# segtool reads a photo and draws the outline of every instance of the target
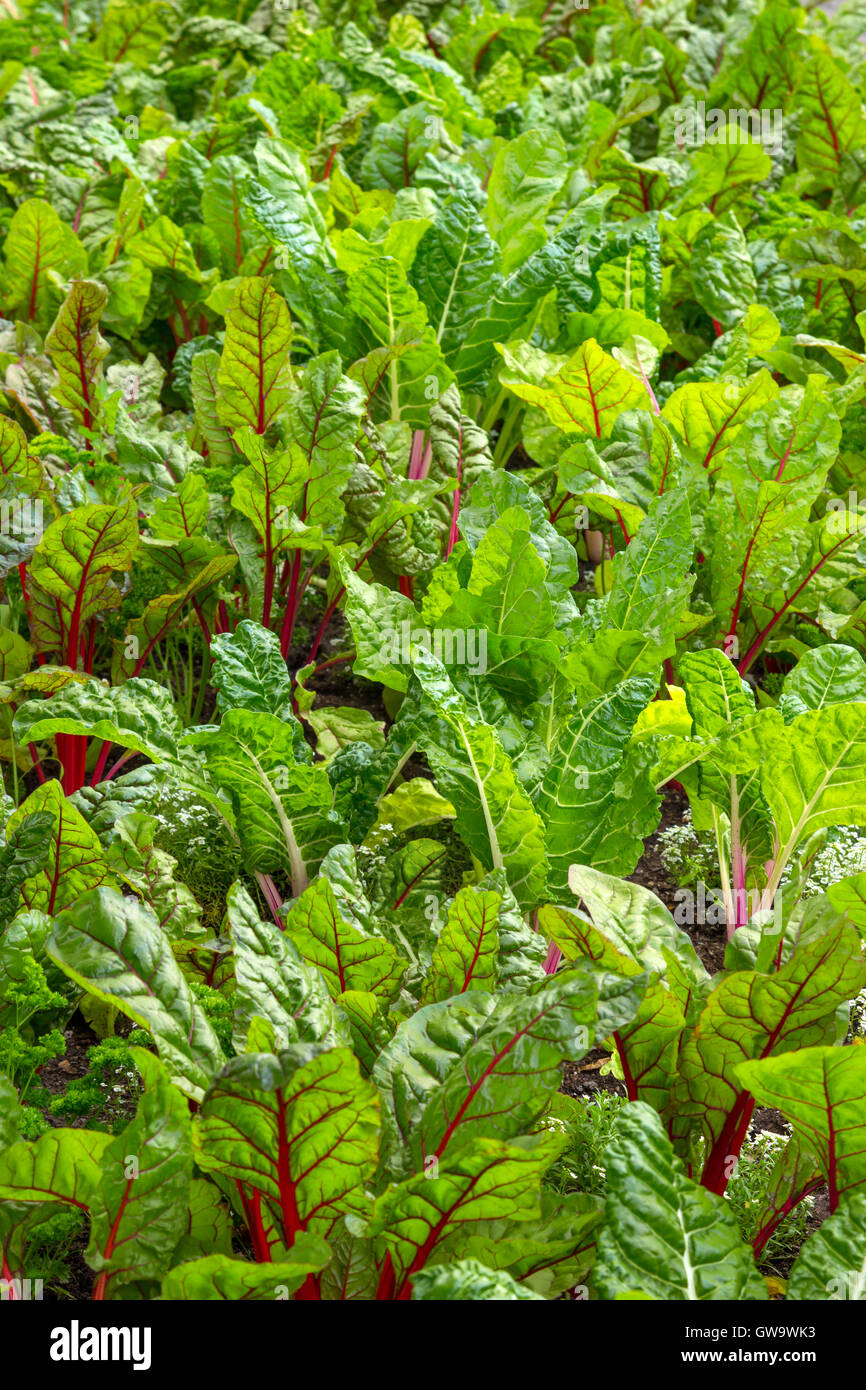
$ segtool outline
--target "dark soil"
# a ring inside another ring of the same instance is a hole
[[[564,1064],[561,1091],[575,1098],[590,1100],[603,1091],[625,1097],[626,1093],[625,1086],[613,1076],[600,1074],[600,1068],[609,1056],[603,1049],[595,1048],[579,1063],[568,1063]]]
[[[588,562],[579,561],[578,567],[580,576],[578,584],[574,588],[573,592],[578,594],[584,593],[594,597],[595,591],[595,578],[596,566]]]
[[[63,1284],[63,1298],[56,1292],[46,1287],[44,1293],[44,1301],[48,1302],[72,1300],[77,1301],[91,1301],[96,1275],[86,1262],[85,1254],[89,1241],[89,1232],[86,1225],[73,1242],[66,1258],[69,1273]]]
[[[387,720],[387,714],[383,700],[381,687],[353,674],[351,661],[337,660],[351,644],[348,634],[348,626],[342,613],[334,614],[316,657],[319,667],[305,683],[307,689],[316,693],[317,705],[334,706],[343,705],[366,709],[376,720]],[[288,665],[291,671],[302,669],[309,651],[309,641],[303,640],[294,646],[289,654]]]
[[[98,1040],[80,1014],[76,1012],[64,1032],[66,1050],[63,1057],[51,1059],[43,1065],[39,1072],[40,1083],[54,1096],[62,1095],[71,1080],[84,1076],[88,1070],[87,1049],[95,1044]],[[86,1120],[82,1117],[57,1117],[46,1111],[45,1118],[56,1127],[86,1127]]]
[[[682,823],[688,808],[687,796],[677,787],[668,785],[664,792],[661,808],[661,816],[658,828],[644,843],[644,852],[630,880],[652,890],[672,913],[676,903],[677,883],[664,866],[658,845],[660,832]]]
[[[817,1230],[831,1214],[828,1189],[823,1187],[814,1194],[812,1209],[807,1219],[807,1237]]]
[[[663,864],[658,846],[660,833],[671,826],[681,824],[688,809],[688,799],[678,786],[669,786],[665,790],[659,827],[645,842],[644,853],[631,879],[654,892],[673,914],[676,905],[677,884]],[[682,928],[689,936],[699,957],[710,975],[714,975],[723,969],[726,943],[726,927],[722,924],[697,924],[693,927]]]
[[[679,787],[672,786],[665,789],[659,827],[645,842],[644,853],[630,879],[653,892],[672,913],[676,905],[677,884],[665,867],[658,847],[659,833],[671,826],[681,824],[688,807],[687,797]],[[624,1096],[626,1092],[623,1084],[611,1076],[598,1074],[607,1054],[596,1048],[581,1063],[565,1063],[561,1090],[574,1097],[590,1099],[601,1090]],[[700,958],[710,974],[714,975],[723,968],[726,934],[724,925],[699,924],[687,930]]]
[[[71,1081],[82,1077],[89,1071],[88,1049],[97,1044],[99,1039],[77,1010],[64,1031],[66,1048],[64,1056],[51,1059],[43,1064],[38,1074],[40,1083],[53,1096],[62,1096]],[[119,1091],[113,1092],[105,1109],[97,1118],[107,1122],[132,1119],[139,1096],[129,1094],[125,1085],[121,1083]],[[84,1116],[54,1115],[46,1109],[42,1113],[53,1127],[71,1128],[85,1128],[94,1118]],[[131,1020],[119,1014],[115,1022],[115,1036],[127,1037],[134,1027]]]
[[[790,1128],[785,1121],[780,1111],[766,1107],[756,1107],[752,1117],[751,1125],[756,1130],[771,1132],[780,1135],[786,1135],[790,1132]]]

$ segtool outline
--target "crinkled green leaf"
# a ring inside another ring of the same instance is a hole
[[[864,1088],[866,1061],[861,1047],[807,1047],[797,1051],[742,1063],[735,1072],[741,1084],[747,1086],[759,1101],[779,1109],[794,1127],[795,1132],[815,1153],[828,1183],[831,1212],[841,1200],[856,1194],[866,1178],[862,1162],[866,1133],[866,1102]]]
[[[233,1038],[238,1051],[243,1050],[251,1021],[256,1017],[267,1019],[273,1027],[276,1047],[281,1049],[298,1042],[319,1042],[335,1038],[335,1012],[318,971],[307,966],[289,936],[271,923],[261,919],[246,889],[240,884],[234,884],[227,895],[227,922],[234,948],[233,964],[237,988],[233,1019]]]
[[[79,812],[64,796],[57,781],[51,780],[37,787],[13,814],[6,826],[7,841],[12,840],[34,814],[50,816],[52,823],[46,863],[19,883],[22,903],[30,910],[35,909],[53,914],[77,902],[84,893],[113,881],[109,866],[98,838]]]
[[[343,918],[333,889],[327,878],[321,876],[294,902],[285,929],[304,959],[321,973],[332,997],[336,999],[347,989],[369,992],[388,1000],[397,992],[406,964],[387,940],[379,936],[367,935]]]
[[[761,1301],[768,1297],[763,1278],[758,1274],[750,1247],[742,1242],[733,1213],[723,1199],[687,1178],[657,1115],[644,1103],[635,1103],[624,1108],[617,1117],[614,1139],[605,1152],[608,1192],[594,1280],[603,1299],[616,1299],[618,1295],[638,1293],[665,1301],[717,1299]]]
[[[216,783],[230,793],[235,809],[238,831],[248,868],[265,874],[281,868],[291,876],[294,894],[302,893],[328,849],[342,839],[342,825],[332,810],[332,792],[326,768],[298,762],[294,728],[272,714],[233,708],[225,714],[219,729],[201,729],[186,735],[184,741],[204,750],[209,773]]]
[[[135,899],[124,897],[108,888],[101,888],[82,895],[55,917],[53,934],[46,947],[49,957],[87,991],[116,1006],[153,1035],[160,1055],[172,1079],[193,1099],[200,1099],[222,1061],[222,1050],[208,1019],[194,998],[155,916]]]

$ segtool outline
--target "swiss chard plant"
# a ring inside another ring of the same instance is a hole
[[[0,19],[0,1195],[1,1287],[15,1298],[52,1243],[76,1242],[95,1299],[481,1300],[862,1298],[866,1239],[866,1059],[862,1033],[866,873],[813,874],[833,837],[866,827],[866,302],[862,17],[852,0],[830,16],[780,0],[713,5],[501,1],[209,6],[190,0],[14,0]],[[712,882],[672,896],[644,885],[649,838],[688,803],[692,832],[712,848]],[[565,1066],[603,1064],[622,1096],[596,1163],[568,1168],[590,1102],[561,1095]],[[748,1203],[736,1196],[762,1110],[780,1112],[785,1132]],[[770,1255],[796,1219],[797,1248],[781,1279]],[[808,1204],[819,1193],[830,1212],[804,1239]],[[90,1063],[63,1058],[84,1035]]]

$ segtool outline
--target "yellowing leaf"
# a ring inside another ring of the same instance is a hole
[[[250,426],[258,435],[264,434],[288,399],[292,382],[289,358],[292,329],[288,306],[264,277],[248,277],[239,282],[226,311],[226,332],[219,372],[219,393],[217,410],[220,421],[230,427]]]
[[[542,409],[554,425],[567,432],[584,431],[599,438],[609,433],[622,412],[637,408],[650,409],[649,398],[643,385],[600,347],[595,339],[589,338],[555,374],[538,384],[523,380],[511,369],[518,368],[518,362],[508,347],[500,348],[507,369],[500,373],[500,382],[521,399]]]

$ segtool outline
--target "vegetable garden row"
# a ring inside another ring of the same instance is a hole
[[[390,5],[356,0],[4,0],[0,31],[0,759],[0,1240],[3,1296],[130,1300],[863,1299],[866,1258],[866,130],[862,4],[847,0],[833,17],[780,0],[458,0]]]

